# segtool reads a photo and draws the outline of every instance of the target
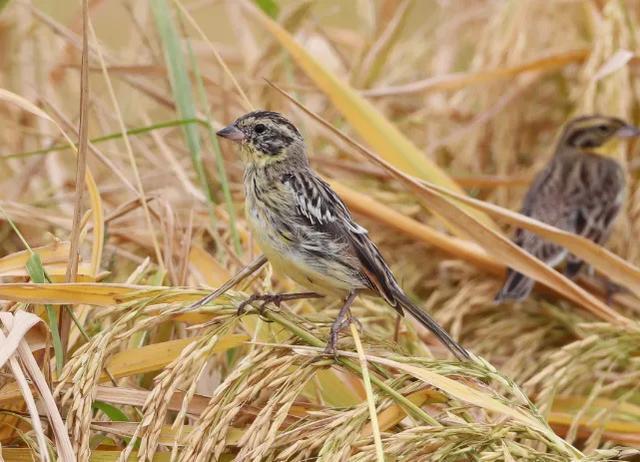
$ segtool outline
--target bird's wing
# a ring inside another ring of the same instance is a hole
[[[327,183],[312,172],[307,170],[302,172],[288,173],[283,176],[282,182],[290,188],[295,198],[299,214],[303,217],[312,225],[322,226],[332,223],[341,222],[355,233],[368,233],[365,229],[354,222],[348,210],[344,204]]]
[[[393,294],[399,287],[386,263],[374,243],[369,239],[367,230],[355,222],[346,206],[326,182],[311,171],[286,174],[283,178],[283,183],[289,186],[294,194],[300,219],[305,220],[306,224],[330,235],[332,239],[345,241],[350,244],[349,248],[360,264],[361,277],[367,282],[370,289],[378,293],[392,306],[397,307]]]

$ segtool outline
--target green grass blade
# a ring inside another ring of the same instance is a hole
[[[93,408],[100,411],[106,415],[111,421],[116,422],[128,422],[131,420],[123,411],[116,407],[108,403],[99,400],[95,400],[92,404]],[[140,445],[140,440],[141,439],[137,438],[134,444],[134,449],[139,449]],[[128,443],[132,439],[128,437],[123,437],[123,440]]]
[[[255,4],[264,12],[271,17],[275,19],[278,15],[279,11],[279,7],[275,0],[254,0]]]
[[[160,129],[192,124],[199,124],[207,127],[207,122],[197,118],[190,119],[180,119],[163,122],[127,130],[126,133],[129,136],[133,136],[148,133]],[[69,143],[52,146],[48,148],[41,149],[10,154],[0,156],[0,159],[20,158],[46,154],[51,152],[62,151],[70,149]],[[118,131],[110,134],[90,139],[91,144],[96,144],[116,139],[122,139],[122,132]]]
[[[234,249],[237,255],[242,255],[242,249],[239,235],[236,224],[236,211],[233,202],[225,167],[224,161],[215,131],[211,123],[212,117],[203,81],[197,61],[191,45],[191,41],[187,39],[187,44],[191,66],[194,73],[200,104],[204,109],[206,117],[206,127],[210,142],[213,147],[216,164],[218,171],[219,179],[228,213],[229,213],[229,223]]]
[[[99,410],[105,414],[111,421],[120,421],[124,422],[131,421],[128,417],[123,411],[116,407],[103,401],[95,400],[92,405],[93,408]]]
[[[49,327],[51,331],[54,350],[56,368],[56,372],[60,375],[64,362],[64,352],[58,327],[58,319],[56,310],[54,309],[52,305],[46,304],[45,307],[47,314]],[[36,253],[32,253],[26,264],[26,268],[31,278],[32,282],[39,283],[44,283],[49,282],[44,269],[40,256]]]
[[[180,44],[180,40],[170,14],[170,10],[166,0],[151,0],[151,7],[157,28],[160,35],[169,72],[172,89],[180,117],[184,119],[196,119],[196,110],[192,95],[191,86]],[[192,159],[192,163],[206,197],[211,221],[215,223],[213,195],[208,183],[201,153],[201,146],[197,128],[191,124],[187,124],[182,127]]]
[[[50,282],[44,269],[40,256],[32,251],[32,249],[13,221],[6,213],[4,208],[0,207],[0,211],[5,219],[9,224],[22,242],[26,249],[30,252],[30,256],[25,266],[27,271],[33,282],[40,283]],[[58,322],[56,310],[50,305],[44,305],[47,312],[49,328],[51,329],[56,366],[56,373],[60,373],[64,364],[64,351],[58,329]]]

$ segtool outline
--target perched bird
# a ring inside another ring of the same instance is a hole
[[[524,199],[521,213],[569,232],[582,236],[600,244],[605,242],[624,199],[625,174],[621,165],[611,157],[602,155],[616,145],[616,140],[640,135],[639,129],[616,118],[594,115],[574,118],[565,126],[553,157],[542,171],[537,175]],[[560,246],[544,240],[534,233],[519,228],[515,234],[515,243],[526,251],[554,268],[566,260],[565,275],[570,278],[575,278],[584,262]],[[495,298],[497,302],[526,299],[533,287],[535,281],[509,268],[506,282]]]
[[[468,352],[454,341],[430,316],[415,305],[401,289],[378,249],[370,239],[365,229],[354,221],[346,206],[326,182],[312,170],[307,157],[305,143],[298,129],[280,113],[266,111],[255,111],[242,116],[229,126],[217,132],[217,135],[240,144],[241,156],[245,167],[244,180],[247,218],[257,243],[276,271],[287,275],[295,281],[321,295],[343,297],[345,302],[331,328],[327,351],[334,353],[339,331],[351,318],[349,309],[358,293],[377,294],[401,314],[406,310],[428,329],[460,359],[469,358]],[[267,294],[251,298],[279,302],[283,296]]]

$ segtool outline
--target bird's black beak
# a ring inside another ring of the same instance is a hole
[[[630,138],[640,136],[640,128],[636,127],[632,125],[626,125],[622,127],[616,132],[616,136],[617,136],[621,138]]]
[[[234,125],[230,125],[222,129],[217,132],[217,136],[228,139],[237,143],[242,142],[245,138],[244,133]]]

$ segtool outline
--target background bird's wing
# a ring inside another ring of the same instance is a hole
[[[567,221],[567,230],[591,240],[602,245],[607,239],[614,220],[618,213],[622,204],[624,185],[624,172],[619,163],[614,160],[593,155],[586,154],[581,157],[580,162],[574,165],[572,178],[578,185],[567,192],[567,207],[570,211]],[[570,254],[567,259],[566,275],[571,278],[575,277],[583,265],[583,261]],[[579,177],[580,181],[574,180]]]
[[[542,171],[536,177],[524,199],[521,213],[549,224],[563,229],[567,229],[569,209],[568,204],[564,198],[564,184],[566,173],[564,163],[554,160]],[[537,258],[552,266],[558,265],[566,255],[566,250],[560,246],[544,240],[534,233],[521,229],[517,229],[514,240],[516,244]]]
[[[546,168],[538,174],[525,198],[521,213],[575,234],[580,235],[600,244],[606,240],[612,223],[620,208],[624,183],[624,173],[620,165],[614,160],[587,153],[577,153],[554,158]],[[557,266],[567,257],[566,275],[571,278],[575,277],[583,265],[581,260],[570,254],[561,246],[548,242],[531,232],[518,228],[515,238],[515,243],[539,259],[552,266]],[[518,299],[525,299],[533,286],[533,281],[521,274],[509,269],[507,279],[502,289],[497,295],[495,300]]]
[[[603,242],[612,223],[620,208],[624,186],[624,173],[621,166],[615,160],[588,153],[580,153],[575,156],[555,160],[537,177],[524,202],[522,213],[559,228],[582,236],[599,243]]]
[[[620,209],[624,187],[624,172],[621,166],[615,160],[592,155],[583,155],[580,162],[574,167],[574,177],[580,176],[579,187],[567,193],[567,206],[572,212],[568,221],[568,230],[601,244],[605,241],[612,224]]]
[[[567,229],[569,211],[569,205],[564,198],[564,190],[567,173],[565,163],[555,157],[535,178],[523,201],[523,206],[520,213],[560,228]],[[515,233],[514,242],[533,256],[551,266],[557,266],[567,256],[567,251],[562,247],[553,243],[545,241],[536,234],[523,229],[517,229]],[[495,301],[500,302],[508,300],[525,300],[534,286],[535,281],[524,275],[508,267],[506,280],[500,291],[496,294]]]

